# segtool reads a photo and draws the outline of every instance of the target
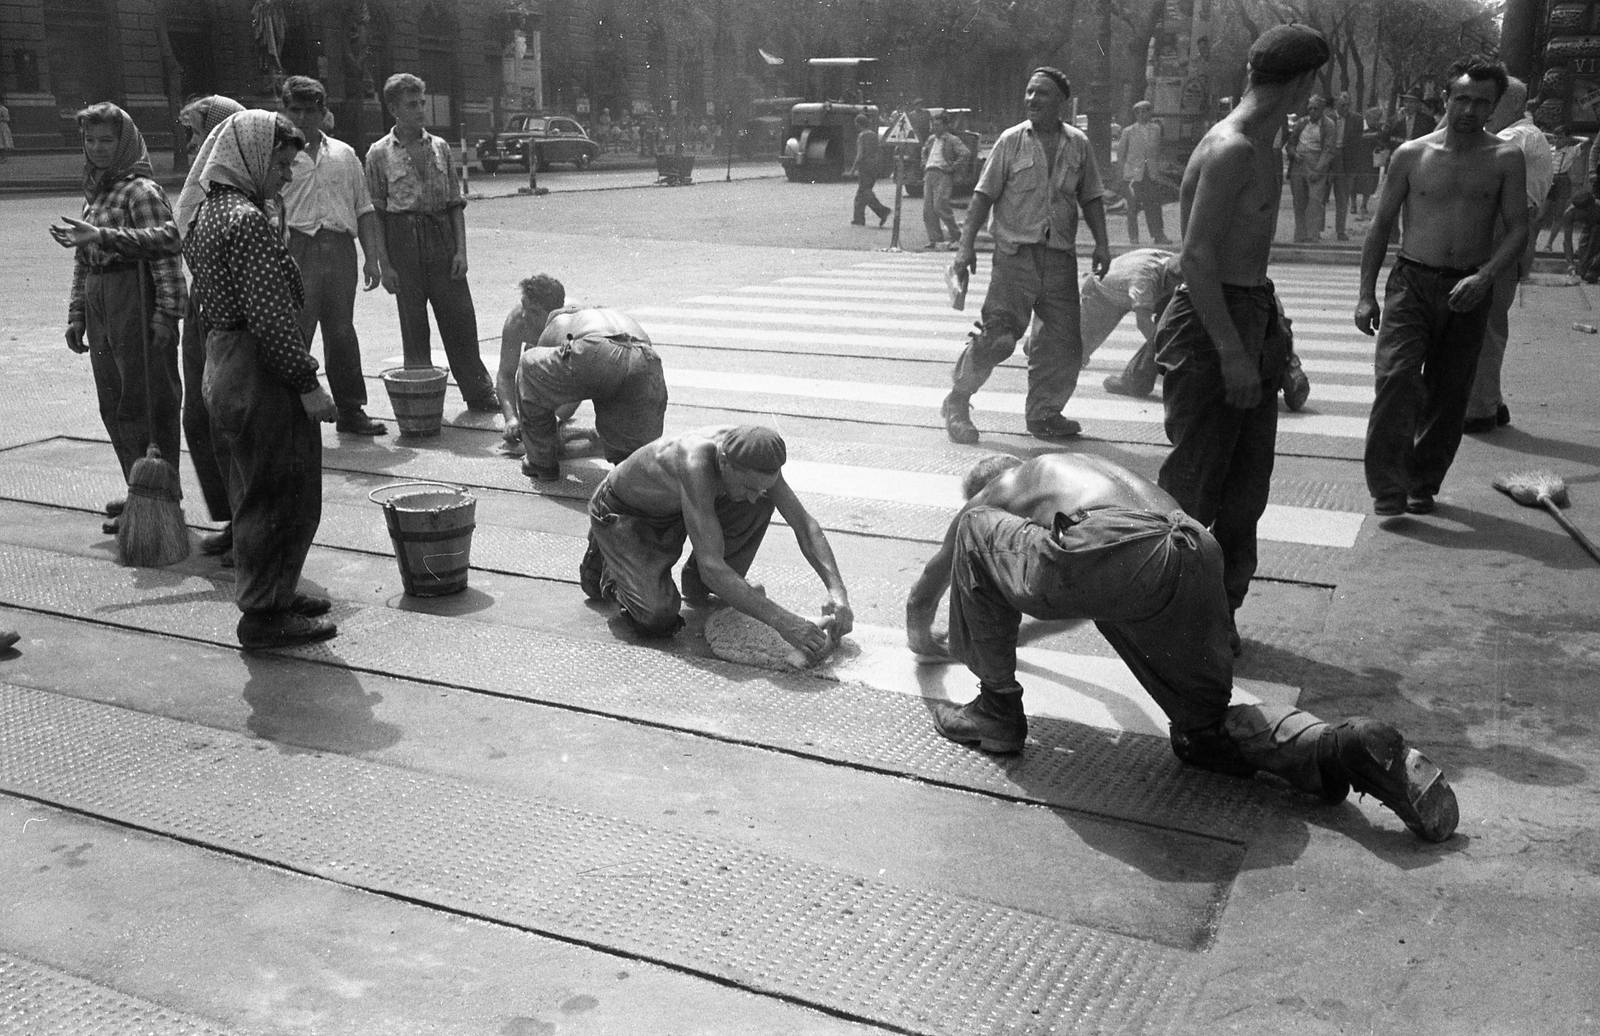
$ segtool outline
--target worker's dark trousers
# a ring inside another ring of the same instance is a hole
[[[181,336],[183,379],[183,432],[189,447],[190,457],[209,515],[213,521],[225,523],[233,519],[225,472],[228,463],[217,455],[218,444],[212,433],[210,414],[205,402],[203,389],[208,329],[200,313],[196,296],[191,293]]]
[[[447,216],[413,213],[386,213],[382,215],[387,253],[400,282],[396,295],[405,365],[411,367],[432,365],[428,307],[432,305],[449,367],[466,402],[486,406],[495,396],[494,386],[480,355],[474,304],[467,279],[450,277],[455,248]]]
[[[1275,774],[1308,792],[1322,791],[1317,749],[1327,725],[1303,710],[1267,705],[1230,705],[1233,679],[1228,600],[1222,584],[1223,554],[1215,539],[1187,514],[1099,507],[1071,527],[1052,530],[994,507],[976,507],[959,517],[950,586],[950,644],[953,653],[988,687],[1016,686],[1016,640],[1023,614],[1047,620],[1092,619],[1170,721],[1174,753],[1192,765],[1238,772],[1235,761]]]
[[[167,462],[176,465],[179,459],[181,392],[176,344],[160,352],[148,352],[148,395],[146,369],[148,328],[142,327],[142,308],[154,318],[154,284],[147,276],[142,282],[138,264],[119,264],[103,270],[90,270],[85,282],[85,328],[101,418],[118,458],[124,481],[153,440]],[[143,308],[138,293],[146,294]]]
[[[272,378],[257,358],[257,339],[247,331],[213,329],[208,336],[204,390],[215,437],[228,459],[227,479],[233,516],[233,546],[236,562],[236,601],[242,613],[265,614],[289,610],[296,594],[303,565],[321,518],[321,437],[318,423],[307,415],[297,392]]]

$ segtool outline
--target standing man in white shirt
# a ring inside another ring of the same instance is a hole
[[[1524,158],[1528,215],[1529,233],[1519,261],[1504,268],[1495,281],[1490,311],[1462,429],[1469,434],[1485,434],[1510,423],[1510,414],[1501,394],[1501,372],[1509,335],[1509,311],[1516,296],[1518,282],[1530,274],[1536,245],[1538,216],[1553,183],[1553,152],[1542,130],[1526,112],[1528,97],[1527,85],[1513,76],[1489,126],[1502,139],[1516,145]]]
[[[943,247],[948,230],[948,239],[952,247],[960,240],[962,229],[954,218],[952,206],[953,172],[970,156],[970,149],[954,134],[949,131],[947,117],[942,113],[932,114],[930,132],[923,145],[924,177],[923,217],[928,239],[927,251]]]
[[[361,162],[352,147],[323,133],[327,94],[321,82],[304,76],[291,76],[279,87],[283,111],[307,139],[307,145],[292,162],[292,180],[282,189],[289,253],[300,269],[306,291],[298,322],[309,346],[320,323],[329,387],[338,410],[337,431],[370,436],[385,434],[387,427],[364,413],[367,396],[353,314],[357,277],[355,239],[359,237],[365,258],[361,271],[365,289],[372,290],[382,281],[375,214]]]
[[[1152,118],[1153,104],[1142,99],[1133,106],[1136,122],[1123,130],[1119,142],[1119,149],[1123,156],[1122,178],[1129,183],[1132,195],[1127,213],[1129,241],[1136,246],[1139,242],[1138,217],[1142,211],[1154,242],[1159,247],[1170,243],[1164,232],[1164,220],[1159,191],[1153,175],[1159,170],[1159,159],[1163,133],[1162,124]]]

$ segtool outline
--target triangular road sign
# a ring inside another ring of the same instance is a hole
[[[907,115],[902,112],[892,125],[884,138],[884,142],[889,144],[914,143],[918,141],[917,137]]]

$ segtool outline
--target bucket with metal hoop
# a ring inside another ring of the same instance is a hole
[[[462,591],[467,587],[476,500],[466,489],[441,483],[414,481],[393,484],[371,491],[369,498],[383,507],[405,592],[415,596],[440,596]]]
[[[448,371],[440,368],[429,366],[425,367],[401,367],[385,369],[380,375],[386,389],[402,436],[424,437],[440,435]]]

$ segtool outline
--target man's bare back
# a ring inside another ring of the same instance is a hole
[[[1057,514],[1108,506],[1167,512],[1179,509],[1176,500],[1155,484],[1112,463],[1093,456],[1056,453],[1043,455],[1002,473],[972,498],[968,507],[993,506],[1050,528]]]
[[[718,449],[734,425],[693,430],[677,437],[664,437],[641,447],[615,468],[608,479],[620,502],[649,515],[665,517],[682,513],[686,486],[708,493],[707,502],[727,491],[717,460]]]
[[[1221,284],[1251,286],[1264,283],[1282,195],[1282,166],[1279,151],[1253,133],[1244,121],[1247,111],[1242,106],[1209,130],[1197,146],[1186,167],[1180,193],[1180,213],[1186,252],[1199,245],[1207,254],[1208,266]],[[1197,197],[1202,205],[1196,213]]]

